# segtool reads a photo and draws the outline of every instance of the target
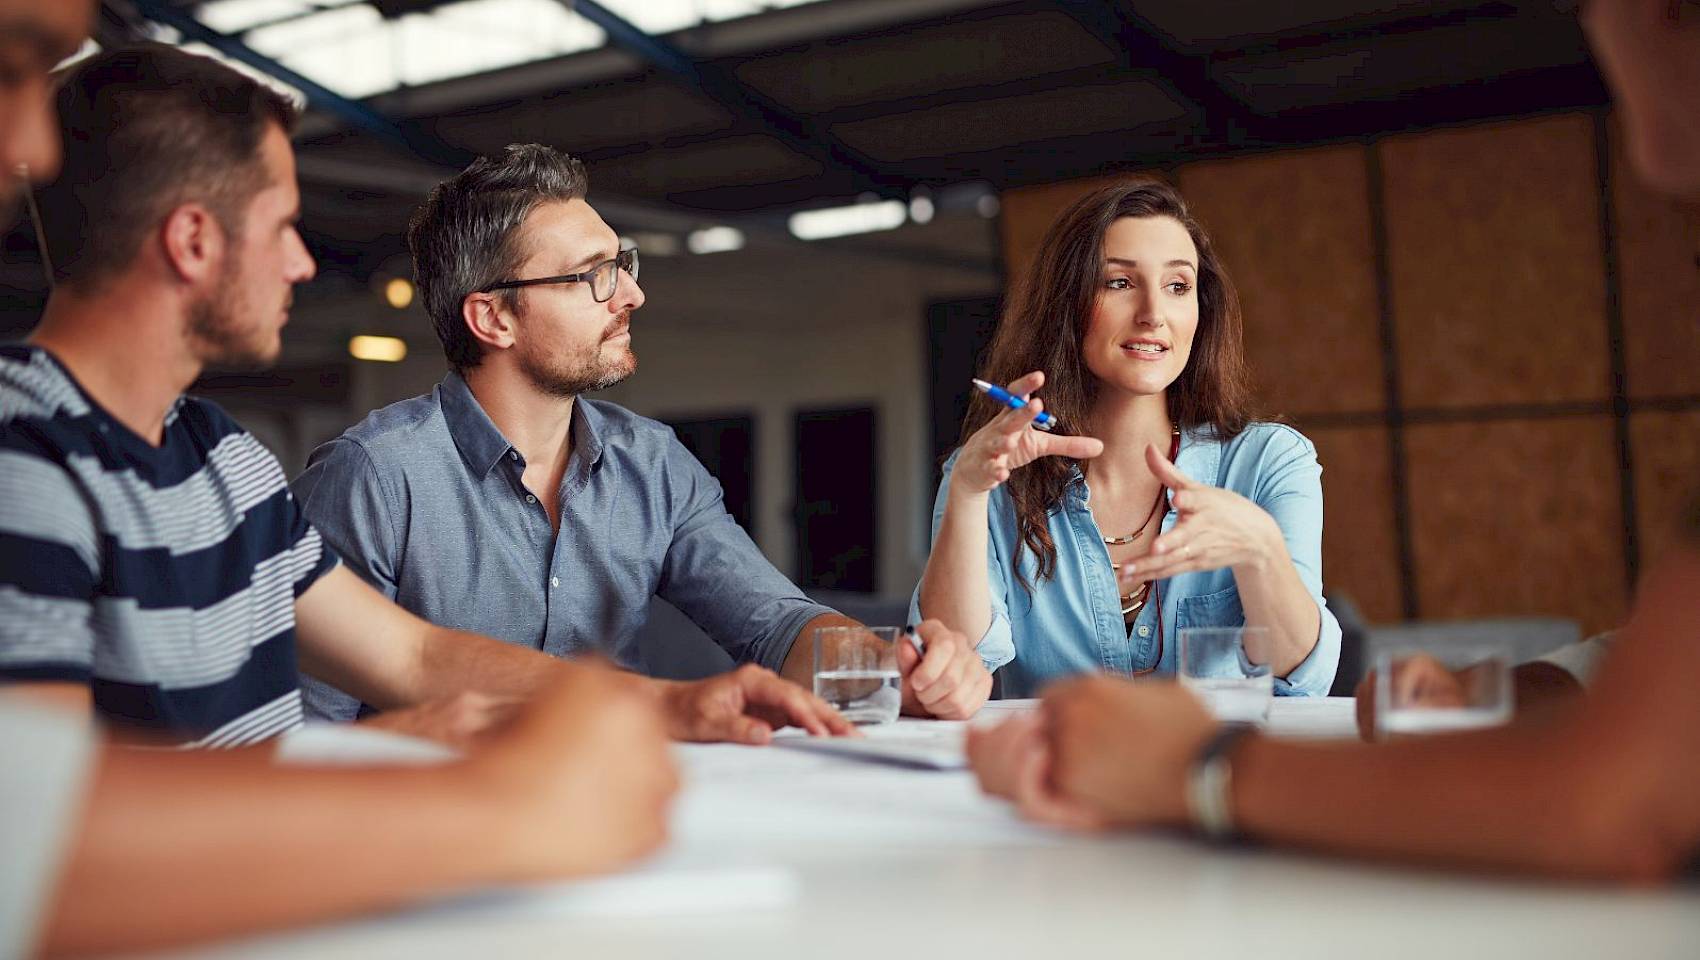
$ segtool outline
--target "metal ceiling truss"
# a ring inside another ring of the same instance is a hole
[[[858,192],[870,192],[883,197],[907,199],[910,185],[903,179],[881,171],[871,161],[836,139],[825,126],[787,110],[783,105],[744,84],[724,65],[695,59],[661,38],[648,34],[594,0],[559,0],[563,5],[604,30],[611,44],[635,55],[733,114],[823,165],[847,173]],[[164,0],[130,0],[144,18],[177,30],[185,39],[201,43],[303,91],[311,105],[351,127],[429,161],[458,169],[471,161],[474,155],[390,118],[360,102],[337,93],[248,46],[240,39],[205,26],[186,8]],[[419,0],[399,5],[392,1],[397,10],[430,9],[442,0]]]
[[[1208,140],[1230,146],[1240,146],[1253,137],[1260,121],[1211,78],[1209,59],[1185,53],[1123,0],[1056,0],[1055,7],[1096,37],[1113,38],[1111,45],[1125,69],[1147,77],[1192,114]]]
[[[800,154],[813,158],[824,167],[848,172],[858,190],[887,198],[908,199],[908,182],[884,171],[867,158],[838,140],[825,125],[793,112],[780,103],[740,81],[730,69],[721,63],[693,58],[665,40],[642,31],[595,0],[557,0],[605,31],[611,44],[627,50],[743,120],[760,122],[764,131]]]
[[[184,8],[164,0],[130,0],[138,16],[176,30],[187,40],[202,43],[239,62],[301,90],[311,106],[397,150],[446,168],[445,174],[460,169],[476,158],[476,153],[451,145],[411,126],[397,122],[365,104],[337,93],[247,46],[242,40],[205,26]],[[781,217],[729,217],[694,211],[669,209],[603,194],[597,202],[610,216],[631,221],[630,227],[683,231],[686,221],[731,223],[752,236],[792,242]],[[110,43],[137,39],[137,31],[116,10],[103,3],[102,34]],[[930,254],[883,250],[843,243],[830,245],[877,259],[930,260]],[[333,237],[322,238],[335,260],[362,259],[355,251],[341,251]],[[939,265],[966,269],[971,265],[956,258],[938,257]],[[671,62],[674,69],[689,69],[690,59],[672,50],[679,59]],[[884,182],[885,195],[907,196],[907,190]],[[310,175],[316,161],[301,157],[302,173]],[[697,63],[694,68],[710,76],[723,71]],[[628,24],[632,42],[647,35]],[[660,54],[671,49],[669,45],[658,43]],[[378,181],[395,185],[389,177],[378,177]]]
[[[433,163],[458,169],[471,162],[476,155],[423,133],[409,125],[400,124],[356,100],[343,96],[250,47],[239,38],[225,34],[203,24],[187,10],[162,0],[130,0],[145,19],[173,28],[189,41],[202,43],[224,55],[302,91],[311,106],[328,114],[350,127],[372,136],[384,143]]]

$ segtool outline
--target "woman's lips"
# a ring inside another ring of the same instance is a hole
[[[1125,356],[1135,359],[1145,361],[1155,361],[1163,359],[1169,353],[1169,348],[1163,347],[1156,349],[1147,348],[1141,349],[1131,344],[1124,344],[1120,347]]]

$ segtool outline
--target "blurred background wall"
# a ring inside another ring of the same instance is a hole
[[[428,390],[445,372],[434,337],[406,282],[405,222],[428,188],[475,156],[512,142],[545,141],[587,160],[594,206],[642,251],[646,306],[633,318],[638,374],[600,396],[669,422],[726,485],[729,507],[778,567],[809,587],[894,610],[922,571],[938,459],[955,440],[964,392],[1004,291],[1062,205],[1109,178],[1149,173],[1176,181],[1214,236],[1242,292],[1261,408],[1296,424],[1318,443],[1327,495],[1326,581],[1377,621],[1532,613],[1571,617],[1592,631],[1621,618],[1634,572],[1659,550],[1663,523],[1700,469],[1700,219],[1641,190],[1625,171],[1600,80],[1571,14],[1548,2],[1063,2],[959,0],[604,0],[108,0],[98,42],[157,38],[226,58],[293,90],[310,108],[297,136],[306,235],[321,275],[300,289],[277,370],[211,372],[196,388],[227,406],[295,472],[313,448],[375,408]],[[27,335],[45,294],[27,223],[6,232],[0,278],[0,337]],[[804,238],[794,217],[824,208],[867,221],[840,236]],[[351,336],[393,336],[407,348],[399,363],[353,359]]]

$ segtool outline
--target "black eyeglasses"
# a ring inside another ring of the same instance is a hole
[[[639,260],[637,247],[630,247],[620,251],[615,258],[602,261],[586,272],[531,279],[498,281],[478,291],[483,292],[536,285],[588,282],[594,302],[603,303],[611,299],[617,288],[619,272],[624,271],[635,281],[639,271]]]

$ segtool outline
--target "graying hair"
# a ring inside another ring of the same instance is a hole
[[[466,296],[511,277],[527,255],[519,241],[520,229],[531,212],[542,203],[584,198],[589,182],[581,161],[563,152],[536,143],[507,146],[500,157],[480,157],[457,175],[436,186],[410,222],[407,238],[421,299],[451,366],[459,372],[477,366],[484,352],[463,321],[462,309]],[[505,303],[511,308],[518,291],[501,291]]]

